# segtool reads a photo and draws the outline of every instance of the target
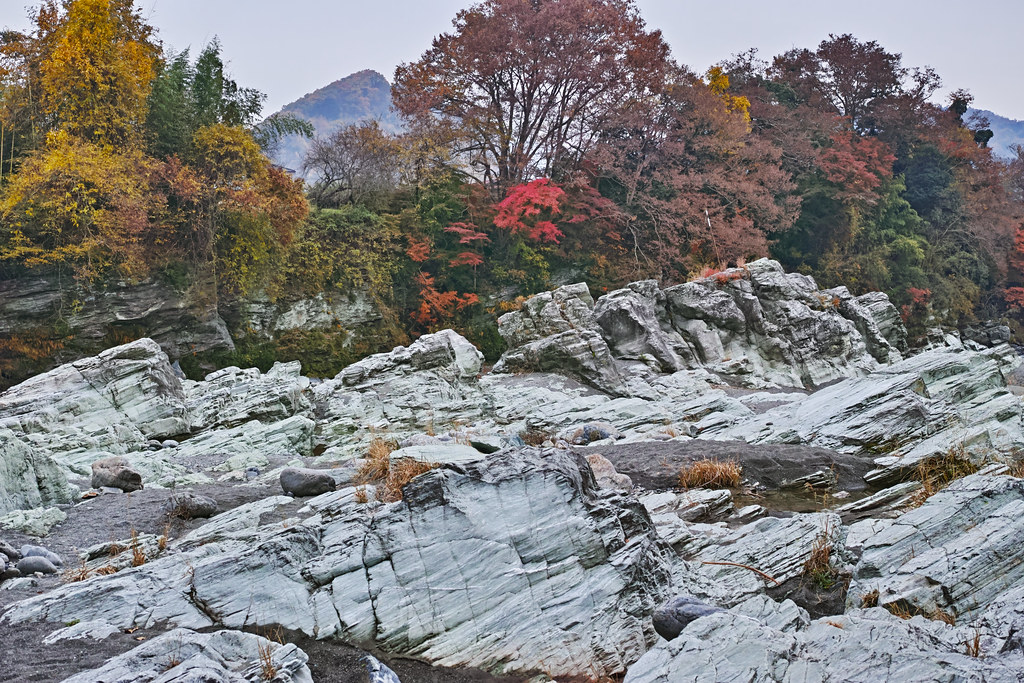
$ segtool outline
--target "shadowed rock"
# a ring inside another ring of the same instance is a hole
[[[280,481],[284,493],[298,497],[304,497],[315,496],[335,490],[336,485],[333,477],[329,474],[318,470],[298,468],[286,468],[281,472]]]
[[[691,596],[679,596],[671,600],[657,609],[654,613],[652,619],[654,627],[657,633],[667,640],[672,640],[677,637],[688,624],[697,619],[723,610],[718,607],[710,605]]]
[[[97,460],[92,465],[92,472],[91,487],[96,488],[110,487],[120,489],[125,492],[131,492],[143,489],[142,475],[130,467],[127,460],[118,456]]]

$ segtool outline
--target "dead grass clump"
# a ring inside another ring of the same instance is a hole
[[[822,588],[827,590],[835,585],[839,575],[838,571],[831,564],[832,540],[832,530],[830,519],[825,524],[820,533],[812,544],[810,555],[804,565],[804,574],[813,580]]]
[[[356,502],[360,504],[364,504],[369,501],[369,497],[368,492],[365,486],[360,486],[356,488],[354,496]]]
[[[929,498],[943,489],[956,480],[974,473],[980,468],[968,459],[964,446],[960,444],[951,447],[945,454],[924,460],[917,467],[917,477],[922,483],[923,487],[914,501],[917,505],[923,504]]]
[[[536,447],[542,446],[546,441],[553,440],[550,434],[541,430],[531,428],[521,432],[519,436],[527,446]]]
[[[80,582],[96,576],[105,576],[117,573],[117,569],[109,565],[107,565],[94,569],[90,569],[87,565],[86,561],[82,559],[79,566],[67,569],[62,575],[63,582],[67,583]]]
[[[908,603],[902,600],[882,605],[885,609],[895,616],[904,620],[908,620],[914,616],[914,611],[912,611]]]
[[[936,608],[935,610],[924,616],[934,621],[940,621],[951,626],[956,626],[956,618],[954,614],[945,611],[940,608]]]
[[[973,638],[965,641],[966,653],[969,657],[977,658],[981,656],[981,635],[979,630],[975,628]]]
[[[904,600],[899,600],[882,606],[892,614],[902,619],[907,620],[915,616],[922,616],[928,619],[945,623],[952,626],[956,626],[956,615],[937,607],[933,610],[925,612],[913,606]]]
[[[864,608],[870,608],[877,607],[879,602],[879,591],[876,589],[860,596],[861,602],[861,606]]]
[[[277,665],[273,662],[273,657],[274,651],[278,648],[274,645],[283,645],[280,628],[266,635],[266,641],[262,640],[257,644],[258,650],[260,677],[266,681],[273,681],[279,672]]]
[[[740,486],[742,469],[738,463],[732,461],[716,460],[705,458],[694,462],[682,468],[679,475],[679,484],[684,488],[736,488]]]
[[[395,502],[402,499],[402,488],[418,476],[441,466],[436,463],[424,462],[408,459],[401,459],[396,462],[392,463],[387,476],[383,482],[377,489],[377,497],[384,502]]]
[[[148,560],[139,542],[138,533],[133,527],[131,530],[131,542],[129,547],[132,553],[132,566],[137,567],[145,564]]]
[[[366,457],[356,475],[357,481],[365,482],[384,480],[388,475],[390,464],[390,456],[397,448],[397,443],[374,436],[371,441]]]

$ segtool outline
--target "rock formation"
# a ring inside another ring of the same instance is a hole
[[[128,540],[94,539],[82,556],[81,581],[18,578],[13,547],[0,568],[15,591],[31,580],[53,581],[4,610],[0,632],[28,623],[82,621],[94,635],[134,628],[172,628],[190,652],[173,675],[250,676],[260,642],[237,631],[278,626],[327,642],[341,641],[388,656],[520,676],[615,677],[647,682],[695,679],[792,680],[928,680],[942,676],[1014,681],[1024,662],[1023,480],[1009,474],[1024,440],[1020,400],[1006,386],[1019,361],[999,333],[912,353],[898,314],[883,294],[853,297],[843,288],[819,290],[812,279],[762,261],[668,289],[642,281],[594,300],[584,285],[570,285],[532,298],[499,322],[510,348],[491,373],[482,374],[482,354],[450,329],[357,362],[326,382],[304,378],[296,362],[267,370],[225,368],[199,381],[180,380],[157,343],[143,339],[52,370],[0,394],[0,512],[60,506],[64,528],[76,523],[75,486],[89,488],[93,464],[115,458],[146,481],[138,495],[164,493],[165,512],[182,525],[170,538],[141,533]],[[734,491],[677,487],[679,468],[708,457],[742,466],[742,486]],[[168,653],[165,635],[72,680],[114,675]],[[272,651],[293,681],[308,675],[304,653],[289,645]],[[191,487],[234,487],[253,496],[221,506]],[[666,642],[655,632],[655,610],[668,602],[674,638]],[[938,481],[921,474],[945,462],[959,479]],[[112,549],[132,543],[145,561]],[[833,590],[829,608],[808,601]]]

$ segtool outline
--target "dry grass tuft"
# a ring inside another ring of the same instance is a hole
[[[441,466],[437,463],[423,462],[407,459],[401,459],[392,464],[385,480],[377,489],[377,497],[384,502],[394,502],[402,500],[402,488],[416,477]]]
[[[356,475],[357,480],[364,483],[372,481],[380,481],[387,477],[390,466],[390,456],[397,448],[397,443],[374,436],[371,441],[367,455]]]
[[[969,657],[977,658],[981,656],[981,635],[979,630],[975,629],[973,638],[969,640],[965,641],[966,653]]]
[[[364,504],[369,501],[369,497],[368,492],[365,486],[360,486],[356,488],[354,497],[356,502],[360,504]]]
[[[682,488],[736,488],[740,486],[742,469],[738,463],[732,461],[716,460],[706,458],[694,462],[682,468],[679,475],[679,483]]]
[[[117,569],[109,565],[107,565],[94,569],[89,569],[84,559],[82,559],[79,566],[65,570],[62,576],[63,582],[67,583],[80,582],[96,576],[105,576],[117,573]]]
[[[885,609],[895,616],[902,619],[907,620],[913,617],[914,613],[910,608],[909,604],[903,600],[883,605]]]
[[[930,619],[936,621],[940,621],[951,626],[956,626],[956,618],[954,614],[945,611],[940,608],[937,608],[925,616]]]
[[[861,606],[864,608],[869,608],[878,607],[880,592],[876,589],[860,596],[861,602]]]
[[[132,553],[132,566],[137,567],[145,564],[148,560],[138,540],[138,533],[133,527],[131,530],[131,542],[129,547]]]
[[[820,587],[827,590],[835,585],[839,575],[838,571],[831,565],[832,539],[832,523],[829,518],[812,545],[811,552],[804,565],[804,574],[815,581]]]
[[[533,429],[528,429],[519,433],[519,435],[527,446],[536,447],[542,446],[546,441],[553,440],[551,435],[541,430]]]
[[[275,644],[279,645],[283,644],[280,628],[266,635],[267,642],[261,641],[258,644],[258,651],[260,671],[260,675],[263,680],[268,681],[274,680],[279,672],[279,670],[273,660],[273,654],[276,649]]]
[[[922,483],[923,487],[912,501],[912,507],[921,506],[926,500],[940,491],[956,480],[974,473],[980,468],[968,459],[964,446],[961,444],[950,447],[945,454],[922,461],[917,468],[917,477]]]
[[[928,612],[924,612],[903,600],[893,602],[882,606],[893,615],[905,620],[909,619],[915,616],[921,616],[934,621],[939,621],[952,626],[956,626],[956,615],[938,608]]]

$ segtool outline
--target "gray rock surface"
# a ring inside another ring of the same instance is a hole
[[[235,631],[219,631],[212,633],[199,633],[186,629],[176,629],[145,642],[126,654],[114,658],[98,669],[82,672],[66,679],[62,683],[95,683],[99,681],[123,681],[173,683],[255,683],[269,679],[282,683],[312,683],[313,679],[307,665],[308,657],[300,648],[290,644],[282,645],[257,635]],[[269,661],[264,663],[264,653],[269,654]],[[267,675],[269,669],[276,670],[272,676]]]
[[[207,496],[199,495],[191,491],[179,491],[171,495],[166,504],[166,510],[169,515],[182,519],[203,519],[211,517],[219,512],[219,507],[216,501]]]
[[[37,556],[29,556],[23,558],[17,562],[17,569],[23,575],[28,575],[36,573],[47,574],[55,574],[58,570],[56,566],[45,557]]]
[[[92,471],[91,486],[97,489],[107,487],[120,489],[125,492],[131,492],[141,490],[144,486],[141,474],[130,467],[128,462],[124,457],[115,456],[95,461],[91,466]]]
[[[299,497],[317,496],[334,490],[336,485],[333,477],[328,473],[318,470],[288,467],[281,472],[279,480],[283,491],[287,494]]]
[[[671,640],[677,637],[688,624],[697,619],[722,611],[721,608],[708,604],[691,596],[677,596],[661,606],[653,613],[652,622],[657,633],[666,640]]]
[[[612,675],[623,672],[656,639],[648,615],[666,597],[670,579],[670,552],[657,537],[646,513],[634,500],[597,490],[584,461],[565,452],[527,450],[481,455],[477,461],[431,471],[405,486],[403,502],[368,507],[336,492],[324,495],[336,501],[284,525],[279,522],[206,539],[193,549],[81,584],[70,584],[16,605],[2,617],[10,621],[35,620],[103,619],[119,627],[167,622],[187,627],[277,624],[323,638],[331,637],[448,666],[474,666],[507,673],[545,671],[561,675]]]
[[[44,450],[30,447],[11,430],[0,429],[0,515],[14,510],[28,509],[70,502],[75,491],[69,486],[64,472]]]

